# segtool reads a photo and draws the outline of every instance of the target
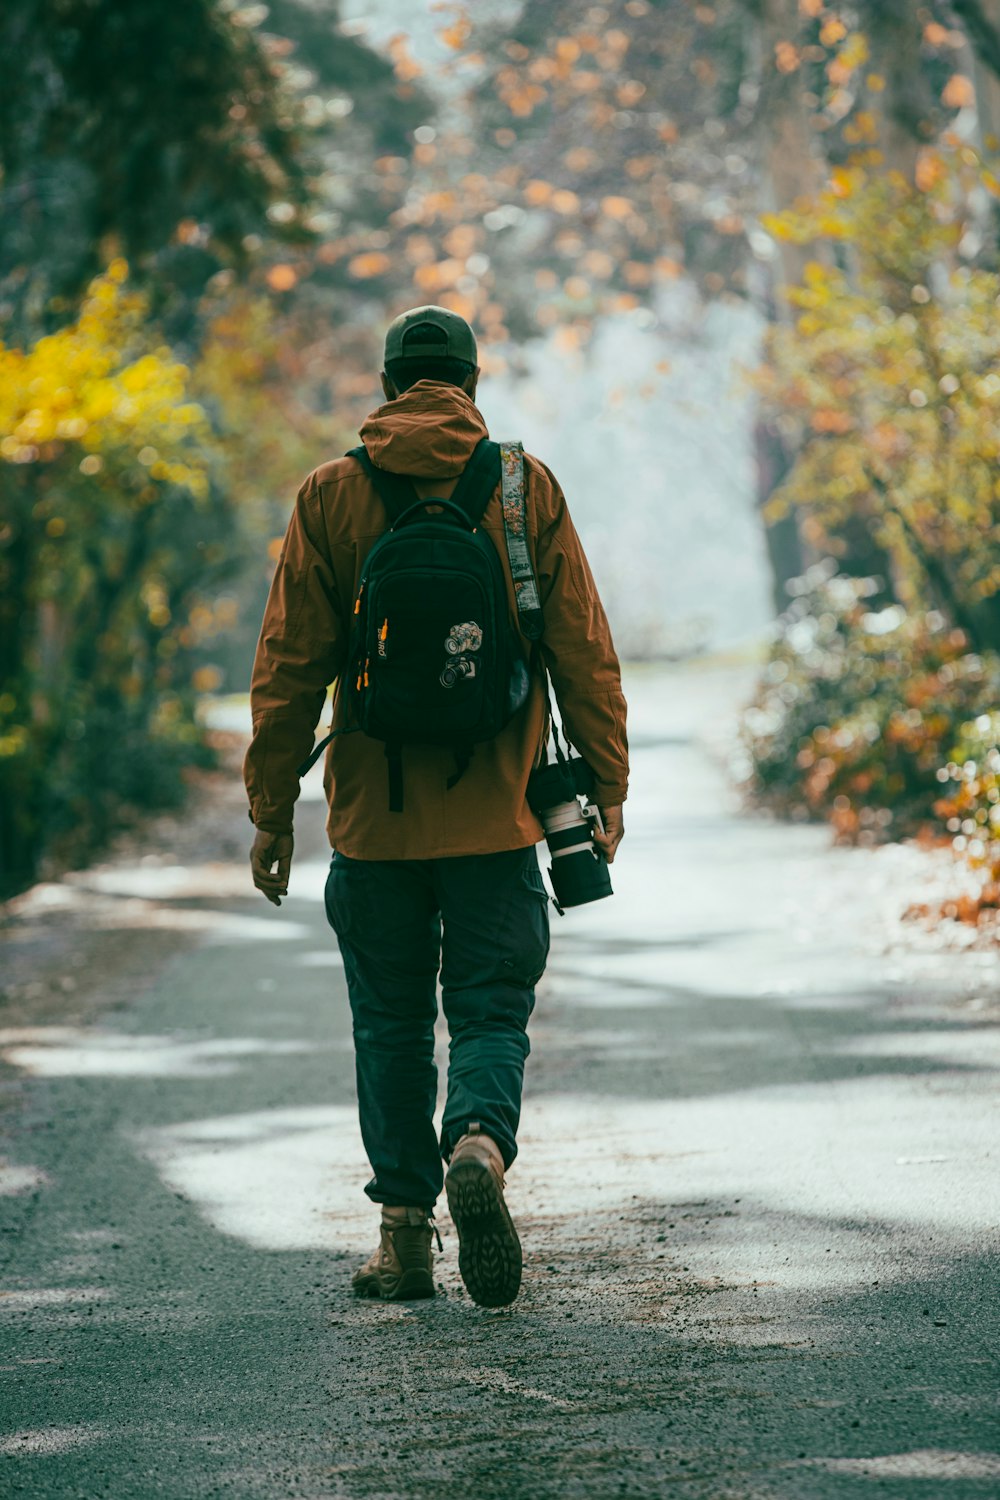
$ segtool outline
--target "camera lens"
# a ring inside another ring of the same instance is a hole
[[[561,907],[571,907],[595,901],[613,894],[610,875],[606,861],[598,850],[584,850],[553,859],[549,873],[556,899]]]
[[[550,763],[531,771],[527,791],[529,805],[541,821],[552,858],[549,874],[559,908],[581,905],[610,896],[613,892],[607,862],[603,854],[593,843],[591,819],[580,804],[579,797],[590,799],[593,793],[593,773],[582,758],[573,757],[556,763]]]

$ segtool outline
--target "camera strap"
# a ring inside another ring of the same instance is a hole
[[[518,441],[500,443],[503,524],[507,552],[515,593],[519,621],[522,632],[530,641],[537,641],[542,636],[543,620],[539,591],[527,543],[526,486],[523,445]]]
[[[548,671],[543,660],[541,663],[542,677],[551,736],[554,742],[557,763],[565,764],[568,759],[567,753],[570,748],[568,737],[566,739],[566,750],[564,751],[561,742],[558,722],[553,712]]]

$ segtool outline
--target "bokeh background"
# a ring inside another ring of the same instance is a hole
[[[520,436],[560,477],[597,573],[623,654],[634,661],[757,652],[760,678],[732,769],[750,801],[795,818],[829,818],[839,839],[867,842],[910,835],[951,842],[972,875],[961,914],[975,921],[996,909],[1000,807],[1000,479],[1000,216],[1000,0],[869,0],[842,5],[816,0],[530,0],[461,5],[395,0],[173,0],[7,0],[0,22],[6,73],[0,112],[0,896],[95,854],[117,830],[153,809],[181,805],[192,774],[217,754],[204,703],[244,692],[269,576],[296,488],[309,469],[352,444],[358,422],[377,402],[381,337],[387,319],[414,302],[443,302],[475,323],[482,351],[481,405],[495,436]]]

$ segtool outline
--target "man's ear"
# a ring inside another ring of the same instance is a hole
[[[391,379],[385,371],[381,371],[380,377],[382,388],[387,401],[392,401],[398,398],[399,393]]]
[[[481,371],[481,367],[477,366],[462,383],[461,389],[474,400],[476,393],[478,381]]]

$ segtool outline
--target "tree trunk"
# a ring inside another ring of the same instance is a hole
[[[779,212],[819,190],[823,174],[821,161],[815,151],[814,132],[803,97],[801,70],[783,71],[778,62],[781,44],[796,45],[802,22],[797,0],[760,0],[750,8],[755,20],[760,88],[755,121],[762,211]],[[803,572],[807,560],[794,513],[772,524],[762,520],[772,576],[772,598],[778,614],[788,606],[787,581]],[[761,303],[770,322],[791,321],[792,312],[785,289],[800,283],[805,266],[817,248],[779,241],[768,267]],[[775,424],[760,415],[754,429],[757,505],[761,512],[795,460]]]
[[[878,142],[886,171],[898,171],[910,182],[914,182],[919,149],[933,138],[933,116],[935,104],[921,57],[923,22],[919,9],[911,0],[868,0],[863,18],[870,45],[872,69],[885,80],[884,90],[872,98],[878,117]]]
[[[825,167],[816,150],[815,133],[803,95],[801,68],[782,69],[779,63],[780,49],[786,44],[796,45],[802,23],[798,0],[761,0],[757,8],[760,49],[760,92],[756,120],[764,211],[779,212],[791,206],[799,198],[813,196],[821,187]],[[775,285],[775,312],[779,322],[789,318],[789,311],[783,288],[800,283],[805,264],[816,255],[816,247],[795,245],[782,240],[776,250],[781,285]]]

